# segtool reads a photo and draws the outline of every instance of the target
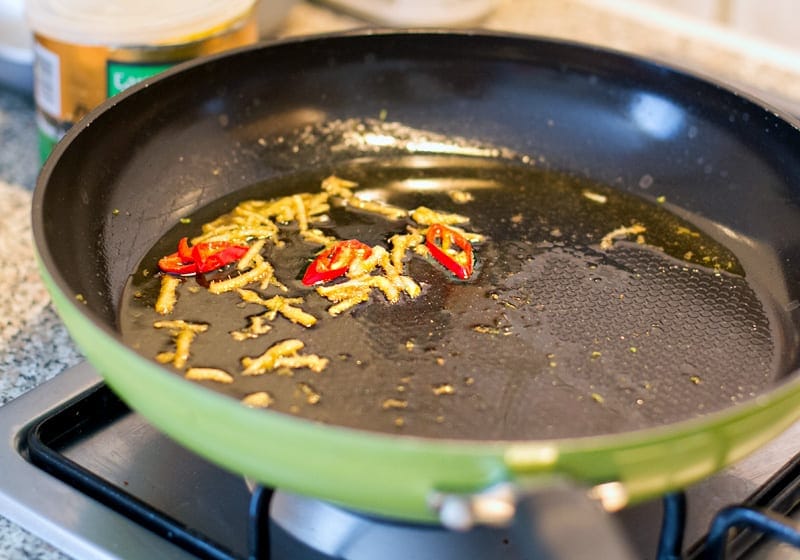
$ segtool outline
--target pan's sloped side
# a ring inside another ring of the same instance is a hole
[[[109,100],[74,128],[46,162],[34,198],[34,235],[43,275],[59,312],[79,346],[122,398],[166,433],[206,457],[259,481],[375,513],[411,519],[432,519],[427,499],[432,490],[472,492],[502,480],[560,473],[584,482],[622,481],[635,500],[689,484],[734,461],[783,429],[800,414],[800,382],[790,374],[797,361],[800,288],[800,219],[800,134],[792,124],[745,98],[704,81],[641,60],[576,45],[509,36],[394,32],[289,41],[187,64]],[[744,269],[779,309],[774,322],[782,324],[775,389],[715,414],[646,431],[580,439],[521,442],[440,440],[376,434],[314,423],[273,412],[246,410],[236,401],[187,382],[124,345],[115,327],[121,289],[139,261],[177,220],[208,203],[253,183],[310,166],[325,167],[325,157],[341,157],[323,139],[309,148],[282,145],[278,139],[298,129],[351,118],[375,118],[385,114],[391,120],[431,133],[477,139],[527,155],[541,164],[649,197],[655,192],[704,223],[717,224],[704,231],[725,243],[732,239],[771,251],[769,270]]]

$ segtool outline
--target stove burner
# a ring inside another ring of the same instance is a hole
[[[0,448],[0,459],[15,488],[0,484],[0,511],[25,526],[26,516],[16,514],[24,508],[9,500],[24,484],[37,484],[37,497],[51,493],[50,510],[34,515],[37,520],[61,517],[63,521],[87,525],[78,529],[101,531],[110,551],[98,553],[97,545],[67,543],[62,548],[80,557],[132,557],[127,545],[140,546],[133,554],[154,557],[144,544],[146,532],[154,536],[150,545],[166,547],[156,555],[161,558],[199,557],[223,560],[272,558],[360,560],[364,558],[522,558],[530,541],[523,543],[512,529],[482,527],[463,534],[434,526],[390,521],[356,513],[322,502],[260,487],[251,492],[242,478],[211,465],[166,438],[130,410],[90,372],[71,371],[45,385],[50,389],[66,384],[69,397],[50,403],[46,389],[2,408],[0,431],[9,432],[13,455]],[[764,557],[762,550],[770,550],[769,558],[782,558],[777,541],[761,538],[762,533],[800,547],[796,523],[784,516],[800,516],[800,453],[739,505],[721,508],[707,538],[682,551],[688,500],[682,493],[665,497],[662,514],[652,512],[654,503],[635,506],[615,516],[632,542],[642,535],[640,520],[646,518],[649,527],[662,518],[660,536],[643,546],[637,545],[637,556],[651,556],[658,545],[658,558],[697,560],[705,558],[729,558]],[[73,501],[71,490],[41,472],[45,471],[91,498],[87,503]],[[24,408],[29,415],[28,405],[40,411],[23,422],[13,415]],[[690,488],[688,506],[692,522],[692,505],[705,505],[693,497],[696,488]],[[90,509],[103,516],[101,526],[88,513]],[[58,546],[65,530],[59,529],[52,540]],[[67,512],[53,507],[52,501],[61,499]],[[131,521],[147,530],[141,534],[132,528]],[[103,511],[98,501],[121,515]],[[741,529],[728,540],[731,526]]]

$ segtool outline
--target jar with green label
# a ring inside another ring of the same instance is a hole
[[[36,104],[40,152],[43,161],[57,142],[73,124],[105,99],[182,61],[255,42],[258,38],[256,0],[113,0],[27,0],[28,20],[34,34],[34,96]]]

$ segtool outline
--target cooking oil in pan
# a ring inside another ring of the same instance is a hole
[[[264,297],[303,297],[302,309],[318,319],[310,329],[277,315],[263,334],[237,342],[230,337],[260,311],[232,292],[214,296],[194,279],[185,279],[178,288],[178,302],[168,318],[209,325],[194,338],[184,367],[164,366],[182,377],[190,366],[228,371],[229,379],[196,381],[240,400],[254,394],[272,410],[346,427],[446,438],[520,439],[586,436],[650,427],[714,411],[755,396],[776,381],[775,348],[765,307],[746,279],[742,265],[730,250],[665,208],[662,199],[647,200],[587,180],[510,161],[447,156],[401,156],[354,160],[330,169],[313,169],[257,184],[203,209],[179,223],[147,255],[125,289],[120,320],[123,339],[147,357],[175,352],[175,335],[152,326],[165,318],[152,310],[160,288],[157,259],[175,250],[178,238],[196,236],[204,224],[246,199],[266,199],[319,190],[320,181],[330,173],[358,183],[357,196],[411,209],[422,206],[469,216],[469,229],[486,237],[474,247],[475,271],[467,281],[456,280],[431,260],[415,254],[406,261],[405,270],[422,288],[422,294],[390,304],[380,292],[335,318],[326,311],[332,304],[300,281],[307,264],[322,247],[300,240],[295,227],[281,230],[282,247],[269,246],[263,251],[284,288],[249,286]],[[333,205],[320,226],[328,235],[386,246],[390,235],[404,232],[408,223]],[[274,343],[291,339],[303,341],[303,351],[327,360],[325,369],[277,368],[262,375],[242,376],[242,357],[260,355]]]

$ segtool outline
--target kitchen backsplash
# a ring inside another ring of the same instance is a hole
[[[800,34],[797,30],[797,20],[800,3],[796,0],[635,0],[644,5],[650,4],[704,20],[724,25],[738,31],[784,47],[800,50]]]

